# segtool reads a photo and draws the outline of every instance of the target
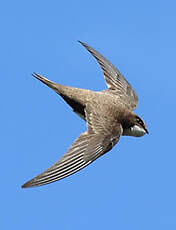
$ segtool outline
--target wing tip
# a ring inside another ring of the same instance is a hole
[[[86,43],[79,40],[76,40],[87,49],[89,50],[91,48],[87,45],[89,44],[86,44]]]
[[[36,183],[37,181],[36,182],[36,177],[34,177],[34,178],[28,181],[21,186],[21,188],[27,188],[39,186],[41,185]]]
[[[80,43],[83,44],[83,42],[79,40],[76,41]]]
[[[32,185],[31,181],[32,182],[31,180],[27,182],[22,185],[21,188],[29,188],[34,186],[36,185]]]
[[[28,188],[29,187],[27,183],[26,183],[22,185],[21,188]]]

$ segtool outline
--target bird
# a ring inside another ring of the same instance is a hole
[[[84,42],[77,41],[82,45],[90,52],[100,65],[107,85],[107,89],[100,91],[95,91],[67,86],[55,83],[51,81],[39,74],[34,72],[32,75],[53,90],[66,101],[66,102],[73,110],[79,116],[86,121],[87,131],[82,133],[75,141],[64,155],[53,165],[45,171],[22,185],[22,188],[26,188],[39,186],[51,183],[57,181],[73,174],[87,166],[98,158],[111,150],[118,142],[121,136],[129,136],[140,137],[149,133],[144,122],[138,115],[132,111],[136,109],[138,102],[138,96],[132,87],[115,66],[96,50],[92,48]]]

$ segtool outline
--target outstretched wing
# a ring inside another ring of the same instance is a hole
[[[48,169],[23,185],[22,184],[22,188],[32,187],[34,186],[38,186],[50,183],[59,180],[72,174],[83,168],[92,162],[85,162],[83,158],[85,151],[86,150],[89,143],[89,140],[90,136],[86,133],[82,133],[79,138],[75,141],[66,154],[58,161],[52,166]]]
[[[64,178],[76,172],[85,167],[92,162],[102,155],[110,150],[118,141],[122,132],[122,128],[120,124],[114,124],[110,121],[108,122],[104,120],[100,117],[96,117],[96,114],[86,113],[91,117],[88,119],[88,131],[80,135],[72,145],[64,156],[52,166],[41,174],[37,176],[23,185],[22,188],[44,185]]]
[[[138,102],[138,98],[136,93],[129,83],[128,82],[116,68],[112,63],[111,63],[103,56],[98,52],[89,46],[87,44],[80,41],[79,41],[95,58],[98,62],[100,66],[102,69],[108,88],[108,92],[111,93],[116,94],[120,99],[124,101],[131,110],[134,110],[137,106]]]

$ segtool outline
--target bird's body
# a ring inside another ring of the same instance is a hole
[[[51,167],[43,173],[23,185],[22,187],[27,187],[38,186],[56,181],[72,174],[83,168],[102,155],[109,151],[118,141],[121,135],[135,136],[137,137],[142,136],[148,132],[143,121],[134,113],[131,111],[136,108],[138,100],[135,92],[130,85],[114,66],[99,53],[84,43],[80,42],[98,61],[103,71],[108,88],[104,91],[96,92],[89,90],[70,87],[54,83],[38,74],[35,73],[32,75],[54,90],[58,94],[72,107],[73,111],[86,121],[88,128],[87,132],[81,134],[71,146],[65,155]]]

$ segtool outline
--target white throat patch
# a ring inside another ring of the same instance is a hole
[[[140,137],[146,134],[146,132],[143,128],[138,126],[139,125],[134,125],[134,126],[128,129],[124,130],[123,135],[130,136]]]

